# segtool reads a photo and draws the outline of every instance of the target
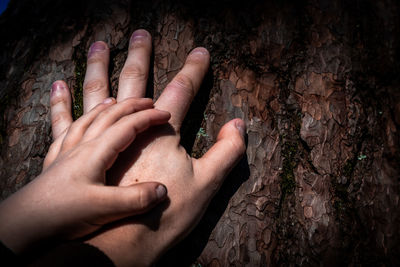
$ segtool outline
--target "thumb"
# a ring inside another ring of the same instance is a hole
[[[217,142],[207,151],[205,155],[196,162],[196,170],[197,168],[201,180],[200,183],[204,183],[206,187],[210,185],[219,188],[229,171],[233,168],[243,155],[246,149],[244,138],[246,130],[245,123],[240,119],[234,119],[224,125],[220,131],[217,138]]]
[[[97,196],[98,204],[96,208],[97,212],[96,217],[98,216],[100,223],[104,224],[110,222],[126,217],[147,212],[165,199],[167,195],[167,190],[164,185],[154,182],[147,182],[145,183],[141,183],[129,186],[102,186],[97,189]]]

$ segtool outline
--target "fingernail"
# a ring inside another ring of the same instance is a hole
[[[194,49],[189,53],[193,55],[198,54],[203,55],[207,55],[209,54],[208,50],[202,47],[199,47]]]
[[[147,31],[143,30],[138,30],[134,32],[131,37],[131,42],[133,42],[141,39],[149,37],[148,36],[148,35]]]
[[[103,100],[103,104],[109,104],[113,102],[114,100],[114,98],[107,98]]]
[[[51,95],[52,96],[56,95],[56,94],[60,93],[60,91],[65,89],[65,87],[64,83],[57,81],[52,84]]]
[[[235,125],[238,130],[243,137],[246,135],[246,126],[243,120],[236,120]]]
[[[171,113],[168,111],[162,110],[155,108],[154,109],[160,113],[162,113],[167,116],[171,116]]]
[[[106,50],[106,45],[102,42],[96,42],[92,44],[89,50],[88,57],[92,56],[95,52],[98,52]]]
[[[162,185],[158,185],[156,188],[156,192],[158,200],[159,199],[161,199],[165,197],[167,193],[167,191],[166,187]]]

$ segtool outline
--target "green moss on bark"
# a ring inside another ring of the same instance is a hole
[[[86,69],[86,51],[81,45],[76,47],[73,56],[73,61],[75,65],[74,73],[75,83],[73,90],[73,117],[75,120],[80,117],[83,113],[83,85]]]
[[[298,161],[296,158],[296,153],[297,155],[298,148],[296,143],[290,143],[288,142],[283,145],[282,155],[283,157],[282,172],[280,176],[281,178],[282,202],[288,194],[292,194],[294,191],[296,187],[296,185],[294,173],[294,169],[297,165]]]

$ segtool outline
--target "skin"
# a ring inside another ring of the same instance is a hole
[[[168,189],[168,202],[143,215],[134,217],[109,225],[99,233],[88,238],[86,242],[98,247],[108,255],[117,266],[147,266],[152,264],[168,249],[188,234],[198,222],[206,209],[211,199],[218,190],[229,172],[245,152],[245,123],[239,119],[234,119],[223,126],[213,147],[200,159],[191,158],[180,144],[180,128],[191,102],[196,94],[209,67],[210,56],[206,49],[200,47],[194,49],[187,57],[184,67],[169,84],[155,103],[155,108],[167,111],[171,114],[168,124],[158,126],[138,136],[133,145],[121,153],[108,174],[107,179],[110,184],[121,186],[127,186],[140,182],[156,181],[166,185]],[[121,73],[117,101],[122,101],[130,97],[144,97],[149,69],[151,49],[151,36],[146,30],[136,30],[131,38],[128,57]],[[109,50],[104,42],[97,42],[91,47],[104,48],[90,52],[84,86],[84,111],[89,111],[108,96],[108,73]],[[63,107],[58,108],[56,116],[61,118],[54,127],[54,131],[59,132],[70,123],[69,103],[66,96]]]
[[[55,238],[71,239],[84,236],[102,227],[101,231],[86,238],[86,242],[100,248],[119,266],[147,266],[153,263],[169,248],[189,233],[200,219],[211,199],[221,185],[226,175],[244,153],[245,123],[239,119],[234,119],[223,126],[217,138],[216,144],[200,159],[192,159],[180,144],[180,127],[192,100],[198,90],[209,65],[209,54],[205,48],[196,48],[189,54],[184,67],[165,89],[153,108],[152,101],[144,98],[151,52],[151,35],[143,30],[138,30],[132,36],[127,60],[121,73],[117,101],[108,97],[108,72],[109,50],[104,42],[95,42],[89,50],[87,70],[84,85],[84,116],[72,123],[71,108],[71,96],[66,84],[60,80],[53,85],[50,103],[54,141],[45,159],[42,174],[21,190],[0,204],[0,239],[15,252],[19,253],[46,239]],[[166,189],[160,184],[165,184],[169,189],[167,202],[140,216],[166,198]]]
[[[153,182],[118,187],[114,186],[105,186],[106,171],[110,168],[120,152],[130,145],[137,135],[151,126],[166,123],[171,116],[168,112],[155,110],[151,99],[127,98],[118,103],[112,98],[105,99],[90,111],[73,123],[69,117],[70,113],[61,113],[60,105],[64,105],[63,96],[68,96],[69,92],[64,82],[59,81],[54,83],[51,96],[52,118],[55,141],[52,145],[46,158],[42,173],[29,184],[0,204],[0,240],[16,253],[21,253],[46,241],[57,239],[71,239],[84,236],[98,229],[105,224],[129,216],[145,212],[166,198],[166,188],[159,183]],[[69,120],[63,131],[59,126]],[[70,102],[69,98],[65,98],[68,105]]]

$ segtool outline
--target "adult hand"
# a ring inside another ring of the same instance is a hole
[[[133,218],[113,226],[87,241],[87,242],[100,248],[119,266],[150,265],[170,247],[189,233],[200,219],[211,199],[221,185],[225,177],[245,152],[245,123],[239,119],[234,119],[223,126],[213,147],[200,159],[191,158],[180,144],[180,126],[209,66],[209,52],[204,48],[195,48],[188,56],[183,68],[169,84],[155,103],[156,108],[170,112],[171,116],[169,124],[156,127],[138,136],[134,146],[130,147],[120,155],[110,173],[111,182],[120,186],[128,186],[138,182],[157,181],[166,185],[168,189],[169,203],[163,210],[157,208],[143,216]],[[117,102],[130,97],[143,97],[145,93],[151,52],[151,35],[143,29],[133,33],[129,47],[129,54],[120,75]],[[85,109],[89,110],[108,96],[108,80],[107,76],[109,53],[105,43],[97,42],[92,46],[87,67],[84,90],[84,99]],[[91,60],[94,56],[97,60]]]
[[[21,252],[37,243],[47,239],[72,239],[86,235],[98,229],[105,224],[129,216],[145,212],[166,198],[166,191],[165,187],[155,182],[143,183],[130,186],[105,186],[105,171],[110,168],[120,152],[130,145],[135,138],[137,134],[152,126],[166,123],[171,115],[167,112],[154,109],[152,99],[143,99],[127,98],[118,103],[112,98],[105,99],[90,111],[73,123],[70,114],[66,108],[70,101],[69,91],[65,82],[59,81],[53,84],[51,98],[51,107],[55,141],[52,145],[46,158],[43,171],[37,178],[0,204],[0,239],[10,248],[17,253]],[[62,130],[59,123],[68,121],[71,123],[63,124]]]

